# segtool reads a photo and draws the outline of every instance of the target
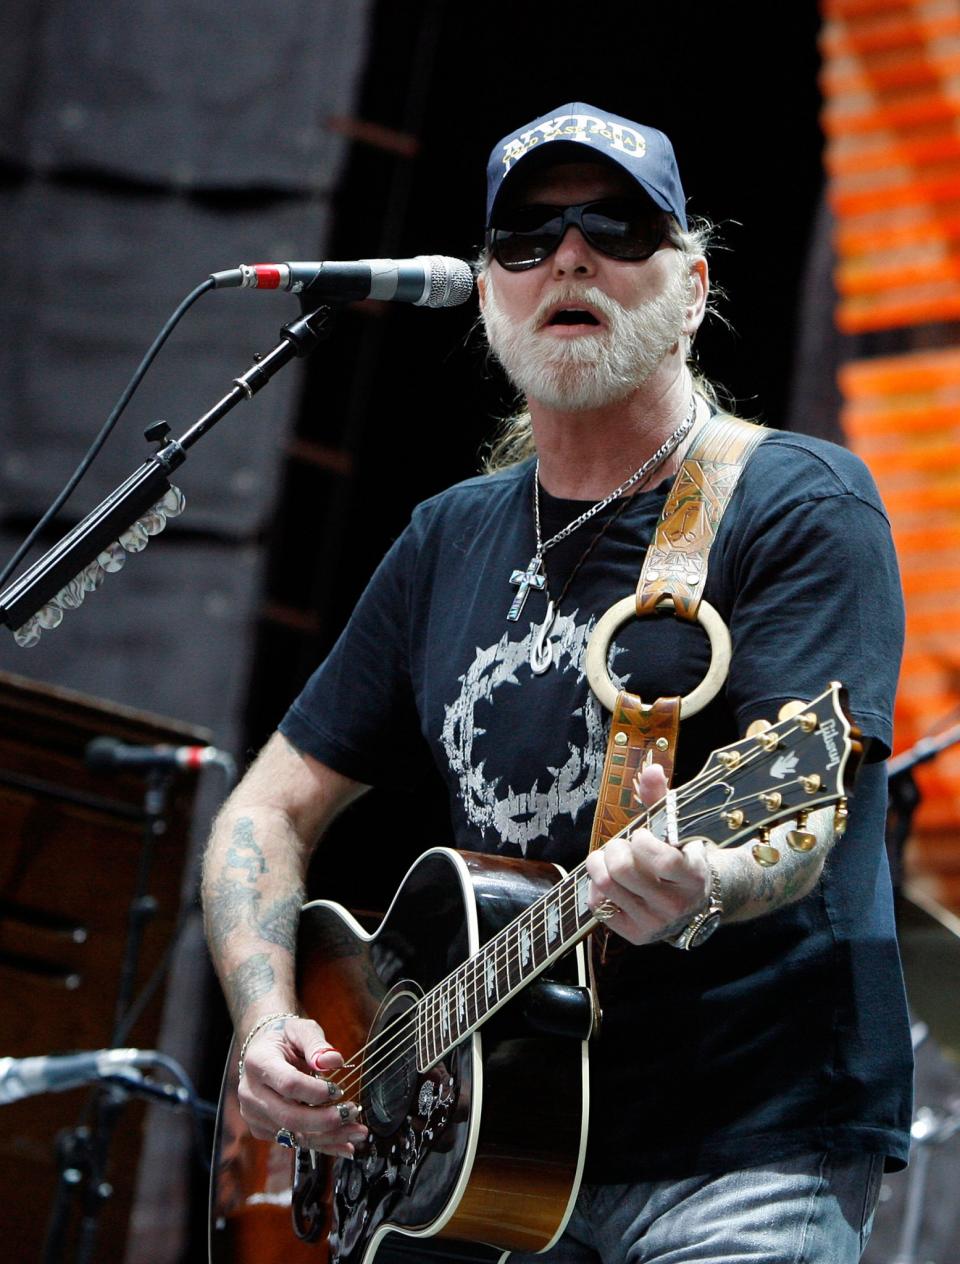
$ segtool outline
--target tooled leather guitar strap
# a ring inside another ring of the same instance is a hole
[[[709,553],[721,519],[749,456],[766,435],[760,426],[725,415],[716,415],[704,424],[683,461],[669,493],[643,563],[635,599],[638,617],[652,613],[660,603],[672,602],[677,616],[695,621],[706,582]],[[679,725],[679,698],[666,697],[649,704],[627,691],[620,692],[614,709],[589,850],[601,846],[636,815],[637,796],[633,793],[642,763],[651,760],[662,765],[669,781],[672,776]]]
[[[695,621],[707,578],[708,556],[722,518],[748,458],[767,433],[758,425],[718,413],[705,424],[686,455],[669,494],[643,564],[636,594],[637,617],[652,613],[658,604],[671,598],[676,616]]]
[[[687,453],[665,503],[643,563],[636,594],[637,617],[649,615],[661,604],[672,603],[676,616],[695,621],[707,578],[709,553],[722,518],[747,460],[766,434],[760,426],[725,415],[716,415],[704,424]],[[681,698],[668,696],[646,704],[636,695],[624,690],[618,694],[612,717],[590,842],[591,851],[603,845],[637,816],[640,804],[639,775],[644,764],[654,761],[663,767],[669,784],[673,772],[679,728]],[[607,935],[600,936],[605,957]]]

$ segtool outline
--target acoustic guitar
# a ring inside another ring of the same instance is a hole
[[[595,1022],[583,942],[610,911],[590,909],[585,865],[567,873],[550,864],[435,848],[411,867],[378,930],[368,934],[345,908],[323,899],[303,906],[298,943],[298,990],[302,1012],[316,1016],[347,1062],[336,1078],[348,1099],[359,1103],[371,1137],[350,1161],[252,1139],[240,1117],[237,1095],[237,1047],[231,1047],[221,1093],[211,1189],[210,1252],[212,1264],[384,1264],[405,1259],[502,1260],[512,1251],[544,1251],[562,1234],[577,1195],[584,1160],[589,1106],[587,1050]],[[776,862],[769,828],[778,821],[795,819],[786,843],[803,851],[814,844],[805,819],[815,809],[835,803],[838,832],[846,820],[846,798],[864,750],[859,733],[846,715],[844,690],[837,683],[765,731],[714,751],[698,775],[632,821],[679,846],[699,837],[723,846],[751,840],[758,863]]]

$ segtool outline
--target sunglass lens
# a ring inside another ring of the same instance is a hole
[[[528,207],[516,209],[504,223],[492,230],[490,243],[493,254],[501,265],[509,270],[519,270],[532,267],[550,255],[559,242],[562,230],[562,215],[544,213],[544,208]]]
[[[609,201],[594,204],[584,209],[582,219],[585,236],[595,248],[611,257],[626,260],[637,260],[646,258],[653,254],[663,239],[664,231],[663,215],[653,209],[628,201]]]

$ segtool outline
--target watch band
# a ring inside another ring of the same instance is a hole
[[[722,888],[719,874],[715,867],[707,861],[711,879],[707,906],[695,915],[684,929],[676,936],[664,941],[679,949],[689,950],[704,943],[720,925],[723,910],[722,895]]]

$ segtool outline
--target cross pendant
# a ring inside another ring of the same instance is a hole
[[[508,621],[517,621],[520,617],[526,599],[531,589],[544,590],[546,583],[546,577],[542,570],[542,558],[538,555],[534,555],[525,570],[515,569],[511,575],[510,580],[511,585],[518,586],[518,590],[509,609],[507,617]]]

